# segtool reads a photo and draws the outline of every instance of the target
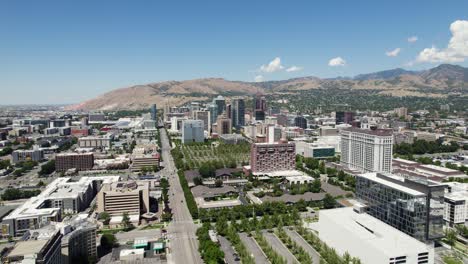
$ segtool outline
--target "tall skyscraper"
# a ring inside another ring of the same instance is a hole
[[[305,129],[307,128],[307,119],[305,117],[301,116],[296,116],[294,120],[295,126],[298,127]]]
[[[182,122],[182,142],[183,144],[195,142],[203,142],[204,140],[204,125],[202,120],[185,120],[183,121]]]
[[[335,116],[336,122],[336,124],[351,124],[354,119],[354,113],[352,112],[348,112],[338,111],[340,112],[336,112]]]
[[[231,115],[232,125],[238,129],[243,126],[245,125],[245,103],[243,98],[236,98],[232,100],[231,109]]]
[[[256,120],[258,121],[258,120],[262,121],[265,120],[265,117],[267,109],[266,98],[259,93],[257,93],[254,98],[253,107],[253,114]]]
[[[223,114],[224,115],[219,115],[217,119],[217,133],[220,135],[227,134],[231,134],[232,132],[232,123],[231,119],[230,119]]]
[[[358,170],[362,172],[391,172],[392,164],[392,158],[393,136],[392,130],[386,129],[380,129],[368,130],[351,127],[351,128],[340,130],[341,138],[341,163],[351,169]]]
[[[152,104],[150,111],[151,115],[151,119],[154,121],[158,120],[157,119],[157,109],[156,104]]]
[[[216,117],[224,113],[225,113],[226,107],[226,102],[224,97],[220,95],[213,99],[213,104],[217,105],[216,106],[217,111],[216,113]]]
[[[204,130],[210,132],[212,123],[211,122],[210,112],[204,110],[194,111],[194,119],[197,120],[202,120],[204,124]]]
[[[210,113],[210,122],[211,122],[210,126],[215,122],[216,122],[218,114],[216,113],[218,113],[217,109],[217,105],[214,103],[209,103],[208,105],[207,103],[207,108]]]

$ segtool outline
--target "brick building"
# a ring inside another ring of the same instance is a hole
[[[294,170],[296,164],[295,160],[296,156],[295,149],[295,144],[291,142],[280,141],[280,143],[275,143],[271,144],[267,143],[256,143],[252,145],[251,152],[251,163],[250,163],[252,172],[268,172],[277,171]]]
[[[93,153],[67,153],[65,154],[60,154],[56,155],[56,159],[55,163],[56,167],[56,171],[63,172],[61,171],[66,171],[74,168],[78,170],[88,170],[93,168],[94,164],[94,157]]]

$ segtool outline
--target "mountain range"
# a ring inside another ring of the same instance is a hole
[[[450,95],[467,96],[468,78],[468,69],[457,65],[443,64],[433,68],[422,71],[409,71],[399,68],[366,74],[361,74],[352,78],[342,77],[324,79],[311,76],[278,81],[252,82],[231,81],[220,78],[207,78],[182,81],[170,81],[131,86],[110,91],[97,97],[78,104],[69,106],[68,109],[99,110],[118,110],[125,109],[132,110],[148,108],[153,103],[162,106],[163,104],[178,105],[191,101],[205,101],[218,94],[227,95],[245,95],[254,94],[258,92],[266,94],[282,92],[295,93],[315,89],[373,90],[383,95],[396,96],[439,97],[446,97]]]

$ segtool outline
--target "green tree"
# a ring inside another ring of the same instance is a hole
[[[124,214],[123,212],[122,218],[121,225],[125,231],[127,231],[133,229],[134,226],[133,225],[130,220],[130,218],[127,212],[125,212]]]
[[[42,165],[40,171],[39,170],[39,175],[42,176],[49,175],[55,171],[55,160],[51,160],[46,163],[47,164]]]
[[[327,209],[334,208],[336,204],[336,201],[334,197],[327,193],[324,198],[323,201],[323,205],[325,209]]]
[[[312,182],[310,191],[314,193],[319,193],[321,190],[321,183],[320,179],[316,179]]]
[[[217,187],[221,187],[223,185],[223,181],[221,179],[217,179],[216,181],[215,179],[215,186]]]
[[[108,225],[111,219],[111,217],[109,213],[107,212],[101,212],[99,215],[98,219],[103,221],[102,222],[106,225]]]
[[[116,237],[112,234],[108,233],[106,233],[102,235],[100,243],[102,248],[106,251],[108,251],[117,246],[117,241]]]

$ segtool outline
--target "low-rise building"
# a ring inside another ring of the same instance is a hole
[[[393,173],[409,177],[418,177],[418,178],[431,180],[439,182],[451,178],[467,178],[468,176],[464,173],[460,171],[443,167],[430,164],[423,164],[413,161],[397,158],[392,159],[392,165]]]
[[[413,238],[383,222],[365,213],[361,213],[351,207],[340,208],[320,211],[319,221],[308,225],[312,229],[318,232],[319,238],[330,247],[335,249],[340,256],[347,252],[353,257],[359,258],[362,263],[402,263],[415,264],[426,263],[430,264],[434,263],[434,249],[431,247]]]
[[[202,185],[198,185],[191,189],[192,193],[199,208],[210,209],[222,208],[229,207],[233,207],[242,204],[238,198],[238,191],[234,187],[226,185],[219,187],[212,188]]]
[[[131,160],[132,161],[131,168],[132,171],[135,172],[141,171],[144,168],[151,168],[151,169],[155,166],[159,167],[159,153],[154,153],[156,154],[138,154],[132,155]]]
[[[42,150],[14,150],[12,154],[12,161],[13,163],[17,163],[27,161],[34,161],[39,162],[43,160],[44,160],[44,151]]]
[[[325,145],[314,143],[310,143],[302,141],[297,141],[296,144],[296,154],[301,155],[305,157],[308,157],[317,159],[330,158],[335,156],[335,147],[329,145]]]
[[[125,213],[127,213],[131,216],[139,216],[142,214],[149,212],[150,208],[149,199],[149,185],[148,181],[129,181],[125,182],[116,182],[104,184],[97,196],[97,213],[106,212],[113,216],[121,216]]]
[[[78,144],[80,148],[107,148],[111,147],[111,137],[107,136],[99,137],[90,136],[86,137],[83,137],[78,139]]]

